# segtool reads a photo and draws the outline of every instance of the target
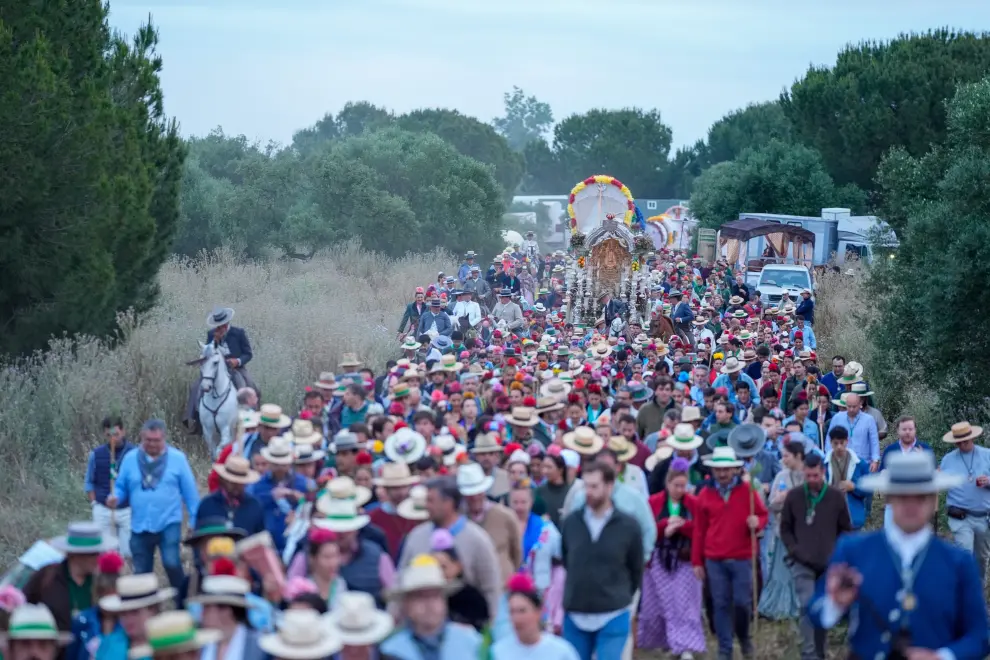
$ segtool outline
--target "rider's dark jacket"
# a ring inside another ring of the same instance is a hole
[[[229,351],[229,357],[238,359],[241,367],[246,366],[253,356],[251,346],[247,336],[244,330],[240,328],[231,326],[228,329],[223,341],[226,345]],[[208,332],[207,343],[213,341],[214,330]]]

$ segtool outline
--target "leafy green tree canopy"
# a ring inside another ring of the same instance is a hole
[[[882,162],[877,179],[884,203],[881,215],[892,218],[900,240],[896,256],[874,272],[871,283],[880,306],[879,321],[874,329],[881,364],[877,376],[893,399],[903,401],[908,386],[917,385],[937,395],[950,420],[985,417],[990,380],[982,357],[990,350],[983,320],[990,307],[990,291],[985,284],[990,280],[990,191],[985,184],[990,173],[990,78],[960,87],[946,108],[946,143],[921,157],[912,157],[904,147],[893,150]]]
[[[540,139],[549,131],[553,124],[553,115],[550,105],[539,100],[534,96],[526,96],[521,88],[514,86],[512,92],[505,92],[504,97],[505,116],[497,118],[492,122],[496,129],[508,142],[511,147],[518,151],[522,151],[528,143]]]
[[[155,51],[158,36],[150,24],[141,28],[131,42],[110,33],[105,6],[98,0],[80,0],[72,3],[8,3],[0,13],[0,77],[5,82],[0,97],[0,172],[0,298],[0,352],[17,354],[44,347],[52,335],[78,332],[104,336],[115,328],[116,312],[132,307],[139,312],[150,308],[157,294],[156,270],[169,253],[178,215],[178,191],[185,153],[176,128],[164,115],[159,78],[162,63]]]
[[[771,139],[764,147],[745,149],[737,159],[717,164],[704,171],[695,182],[690,204],[693,214],[704,227],[717,228],[726,222],[736,219],[741,212],[778,213],[783,214],[817,216],[823,207],[848,206],[855,209],[861,208],[864,202],[863,194],[854,188],[836,187],[825,169],[819,154],[808,147]]]
[[[945,139],[946,123],[944,100],[950,98],[958,84],[980,80],[990,68],[990,41],[985,34],[940,30],[921,34],[904,35],[889,42],[866,42],[840,51],[834,67],[813,67],[779,99],[784,112],[792,123],[797,139],[820,151],[829,172],[838,183],[853,183],[864,189],[872,189],[874,176],[884,154],[893,146],[902,146],[911,156],[920,156]]]

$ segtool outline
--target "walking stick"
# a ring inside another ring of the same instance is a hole
[[[752,592],[752,618],[753,616],[751,639],[757,638],[758,620],[758,587],[757,589],[758,575],[757,565],[758,557],[758,543],[756,530],[750,527],[751,547],[751,570]],[[747,484],[749,488],[749,502],[750,516],[755,516],[755,501],[756,493],[752,481],[752,476],[748,471],[744,476],[744,480]]]

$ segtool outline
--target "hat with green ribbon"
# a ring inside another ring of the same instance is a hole
[[[358,506],[355,500],[330,498],[322,498],[318,505],[318,510],[324,517],[314,517],[311,521],[312,526],[340,533],[360,530],[369,524],[370,516],[358,513]]]
[[[164,657],[197,650],[222,639],[222,632],[215,630],[197,630],[191,614],[184,610],[175,610],[162,613],[150,618],[146,623],[147,644],[131,647],[128,656],[133,660],[149,657]]]
[[[74,554],[99,554],[109,550],[114,550],[118,547],[116,539],[104,537],[102,529],[94,523],[86,521],[69,523],[66,535],[57,537],[51,541],[51,545],[56,549],[67,555]]]
[[[184,541],[185,544],[194,544],[202,540],[208,539],[220,536],[224,537],[228,537],[236,541],[244,538],[247,534],[245,530],[240,528],[235,527],[228,521],[226,517],[212,516],[197,519],[195,529]]]
[[[715,447],[711,455],[704,460],[704,465],[713,468],[729,468],[742,467],[744,462],[737,458],[734,450],[730,447]]]
[[[11,641],[22,640],[38,640],[55,642],[62,647],[68,644],[74,639],[72,634],[59,631],[53,616],[48,607],[40,604],[24,604],[15,608],[10,616],[8,630],[0,636],[0,642],[7,646]]]

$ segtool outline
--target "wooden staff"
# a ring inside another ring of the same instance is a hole
[[[751,639],[757,638],[758,620],[758,546],[757,534],[755,529],[750,528],[751,546],[751,569],[752,591],[752,615],[753,619],[752,624]],[[755,502],[756,494],[754,486],[752,482],[752,476],[748,471],[744,476],[744,480],[749,488],[749,502],[750,516],[755,516]]]

